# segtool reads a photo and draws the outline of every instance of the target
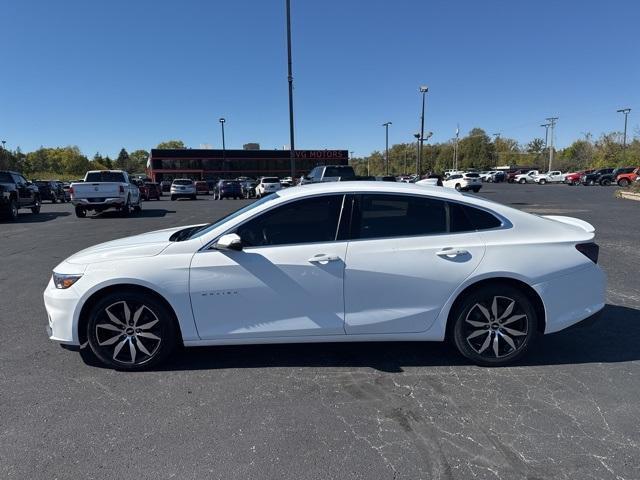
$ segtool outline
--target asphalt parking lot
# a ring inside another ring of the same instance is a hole
[[[44,205],[40,216],[22,212],[17,223],[0,222],[0,328],[0,478],[33,479],[75,478],[198,479],[332,478],[393,479],[445,478],[600,479],[639,478],[640,451],[640,241],[640,203],[613,198],[615,188],[487,184],[480,195],[535,213],[575,216],[594,224],[601,249],[600,262],[609,277],[608,304],[599,321],[542,338],[519,366],[491,370],[469,365],[450,347],[436,343],[393,343],[220,347],[192,349],[180,352],[158,371],[125,373],[85,365],[78,353],[66,351],[46,339],[42,294],[53,267],[65,257],[92,244],[150,230],[211,221],[243,205],[248,201],[167,201],[144,202],[142,215],[124,219],[113,214],[77,219],[70,204]]]

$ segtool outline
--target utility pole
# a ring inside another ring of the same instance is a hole
[[[550,117],[545,119],[549,122],[550,122],[551,134],[549,154],[549,167],[548,171],[551,171],[552,167],[553,160],[554,154],[554,132],[555,124],[559,117]]]
[[[219,121],[221,125],[222,139],[222,150],[223,168],[224,170],[228,170],[226,162],[226,151],[225,138],[225,134],[224,127],[226,120],[223,116],[219,120]]]
[[[407,169],[407,149],[405,149],[404,154],[404,160],[403,175],[406,175]]]
[[[385,148],[386,154],[385,153],[386,162],[386,175],[389,175],[389,159],[388,138],[388,129],[392,122],[387,122],[381,125],[385,127],[385,128],[386,150]]]
[[[290,0],[286,0],[286,11],[287,33],[288,70],[288,87],[289,109],[290,145],[290,158],[291,178],[295,179],[295,152],[294,129],[293,97],[293,86],[292,63],[291,40],[291,25],[290,4]]]
[[[420,86],[419,91],[422,95],[421,125],[419,142],[418,159],[418,172],[422,171],[421,170],[422,162],[422,155],[424,135],[424,124],[425,102],[425,98],[428,91],[428,86]],[[417,174],[420,175],[420,173]]]
[[[548,142],[548,130],[551,124],[549,123],[539,125],[544,128],[545,128],[545,137],[544,150],[547,150]]]
[[[616,112],[624,114],[624,125],[623,144],[623,151],[626,159],[626,148],[627,126],[627,117],[631,110],[630,108],[623,108],[625,109],[620,109]]]

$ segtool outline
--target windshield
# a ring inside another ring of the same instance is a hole
[[[326,167],[324,175],[326,177],[334,177],[351,178],[355,176],[355,174],[352,168],[353,167],[346,166],[342,167]]]
[[[201,228],[194,231],[186,238],[184,240],[197,238],[217,228],[227,222],[263,204],[274,200],[279,197],[274,193],[265,196],[255,202],[227,215],[228,216],[223,217],[214,223],[206,225]]]

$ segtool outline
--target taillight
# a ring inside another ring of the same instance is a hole
[[[120,185],[119,188],[120,193],[124,193],[125,189],[124,191],[124,186]]]
[[[582,243],[575,246],[577,250],[588,258],[593,262],[597,264],[598,260],[599,252],[599,246],[595,243],[591,242],[589,243]]]
[[[74,194],[74,190],[73,187],[70,187],[69,189],[69,193],[72,194]]]

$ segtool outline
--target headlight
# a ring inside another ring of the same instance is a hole
[[[82,274],[76,274],[72,275],[68,274],[61,274],[54,272],[53,275],[53,279],[55,287],[59,289],[66,289],[70,287],[81,278]]]

